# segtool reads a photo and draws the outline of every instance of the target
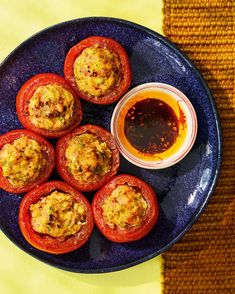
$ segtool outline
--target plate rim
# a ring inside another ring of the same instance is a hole
[[[44,259],[31,252],[29,252],[22,246],[13,240],[13,239],[8,233],[1,228],[5,226],[0,225],[0,229],[9,240],[16,246],[26,253],[38,260],[44,263],[57,268],[71,272],[80,273],[91,274],[108,273],[126,269],[149,260],[165,252],[184,236],[198,219],[201,214],[207,206],[210,199],[216,187],[221,170],[222,156],[222,132],[218,109],[210,89],[209,88],[201,73],[185,53],[180,50],[174,43],[164,36],[157,32],[149,28],[129,20],[114,17],[96,16],[92,16],[90,17],[85,17],[77,18],[54,24],[43,29],[35,33],[23,41],[6,56],[0,64],[0,68],[10,61],[14,54],[28,43],[44,33],[51,30],[83,21],[86,22],[90,21],[109,22],[115,22],[121,24],[130,26],[151,35],[161,41],[165,46],[170,48],[190,66],[201,83],[210,101],[215,119],[215,122],[217,133],[216,137],[218,141],[218,153],[217,164],[215,170],[215,174],[206,197],[205,198],[203,203],[194,216],[192,216],[185,228],[168,244],[161,249],[137,260],[124,264],[116,266],[96,269],[75,269],[66,266],[55,264]]]

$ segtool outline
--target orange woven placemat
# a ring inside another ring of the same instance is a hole
[[[181,241],[176,244],[163,255],[164,263],[164,269],[163,274],[164,278],[163,293],[235,293],[235,0],[164,0],[164,19],[163,30],[166,36],[185,52],[200,70],[207,82],[212,92],[220,114],[223,136],[223,158],[221,174],[217,187],[206,209],[197,222]]]

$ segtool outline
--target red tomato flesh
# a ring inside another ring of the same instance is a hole
[[[132,77],[131,67],[128,55],[122,45],[113,39],[105,37],[99,36],[91,36],[83,40],[70,49],[66,57],[64,65],[64,75],[66,79],[72,86],[76,91],[81,98],[93,103],[105,105],[110,104],[116,101],[127,91],[130,86]],[[76,81],[74,73],[74,65],[76,60],[83,50],[90,47],[94,46],[95,44],[101,48],[107,48],[111,53],[115,53],[118,57],[120,61],[121,67],[121,74],[122,78],[120,82],[118,83],[107,93],[98,97],[86,93],[80,89]]]
[[[30,79],[22,86],[17,95],[16,100],[16,109],[19,120],[24,127],[33,131],[43,136],[50,138],[58,138],[70,132],[74,129],[80,124],[82,117],[82,109],[80,101],[77,95],[67,81],[62,77],[58,75],[50,73],[41,73],[43,74],[38,74],[34,76]],[[31,99],[34,93],[40,86],[53,85],[55,84],[61,86],[72,94],[74,98],[74,104],[75,106],[73,111],[74,115],[69,125],[64,129],[52,130],[38,127],[30,120],[28,107],[30,99]]]
[[[78,191],[71,187],[67,184],[61,181],[52,181],[43,184],[29,192],[29,193],[25,195],[21,202],[19,210],[19,216],[18,220],[21,231],[26,240],[33,246],[38,249],[49,253],[56,254],[62,254],[73,251],[79,248],[85,244],[88,240],[92,232],[94,225],[93,216],[90,204],[86,198]],[[38,233],[33,230],[31,223],[31,217],[30,208],[31,204],[35,204],[43,197],[47,196],[55,190],[73,195],[74,200],[84,205],[85,209],[86,219],[86,223],[81,228],[78,232],[73,235],[69,236],[63,240],[51,236]]]
[[[98,228],[105,237],[114,242],[129,242],[141,239],[149,233],[157,222],[159,213],[159,206],[157,202],[156,195],[153,189],[146,183],[142,180],[134,176],[125,174],[120,175],[116,176],[103,186],[95,195],[93,199],[92,206],[95,222]],[[106,222],[103,215],[103,211],[102,206],[104,204],[105,198],[106,200],[119,185],[127,185],[131,187],[138,188],[147,204],[147,208],[144,216],[142,220],[140,225],[126,228],[122,229],[117,226],[111,228]]]
[[[21,130],[14,130],[4,134],[0,136],[0,151],[4,145],[13,143],[17,139],[23,136],[25,136],[38,142],[42,149],[42,152],[44,156],[46,161],[46,165],[35,180],[21,187],[15,187],[5,176],[4,178],[3,171],[0,165],[0,188],[8,192],[18,194],[24,193],[29,191],[33,188],[47,181],[51,174],[55,166],[55,151],[52,145],[44,138],[37,134],[33,132],[28,130],[23,129]]]
[[[57,143],[56,149],[57,163],[57,168],[58,172],[63,179],[65,181],[75,188],[81,191],[91,191],[96,190],[100,188],[110,179],[116,174],[120,164],[120,159],[118,150],[114,139],[111,133],[100,127],[95,125],[88,124],[81,126],[73,131],[73,132],[68,134],[61,138]],[[93,182],[83,182],[76,180],[70,172],[67,166],[67,161],[65,156],[66,150],[71,139],[75,136],[80,135],[86,133],[95,134],[99,139],[106,143],[112,153],[112,160],[111,167],[110,171],[98,180]]]

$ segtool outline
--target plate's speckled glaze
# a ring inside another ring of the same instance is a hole
[[[92,35],[98,35],[112,37],[121,43],[126,49],[130,57],[133,71],[133,79],[131,87],[148,82],[158,82],[167,83],[174,86],[183,92],[191,101],[196,111],[198,120],[198,134],[194,146],[188,155],[175,166],[161,170],[147,170],[136,167],[122,158],[120,172],[133,174],[143,179],[153,187],[158,195],[160,206],[160,217],[158,223],[149,235],[142,240],[126,244],[116,244],[106,239],[95,228],[88,243],[83,247],[71,253],[57,256],[42,252],[29,245],[24,239],[20,232],[17,221],[19,205],[22,197],[0,191],[0,223],[2,231],[18,246],[33,256],[47,263],[66,270],[91,273],[112,271],[122,269],[136,264],[151,258],[163,252],[179,239],[191,226],[196,220],[205,206],[215,186],[220,167],[221,157],[221,136],[217,112],[208,88],[199,73],[187,58],[162,36],[148,29],[126,21],[110,18],[86,18],[63,23],[45,30],[34,36],[15,49],[1,65],[0,70],[0,130],[1,134],[13,129],[22,128],[17,118],[15,110],[15,98],[18,90],[25,81],[37,73],[51,72],[63,75],[63,64],[66,54],[71,47],[82,39]],[[114,105],[108,106],[98,106],[83,102],[84,111],[83,124],[90,123],[101,125],[110,131],[110,121]],[[92,195],[88,194],[90,200]]]

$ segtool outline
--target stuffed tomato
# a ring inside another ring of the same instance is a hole
[[[61,177],[67,182],[75,188],[81,191],[90,191],[99,189],[111,178],[116,174],[120,164],[119,152],[112,134],[99,126],[87,124],[89,125],[84,125],[78,128],[71,133],[66,135],[59,140],[56,147],[57,163],[57,169]]]
[[[95,221],[98,228],[105,237],[114,242],[131,242],[142,238],[150,232],[156,223],[159,215],[159,207],[157,202],[156,195],[152,188],[142,180],[134,176],[125,174],[122,174],[115,177],[103,186],[94,196],[92,204],[92,208]]]
[[[21,231],[26,240],[33,246],[38,249],[53,254],[61,254],[73,251],[84,245],[88,240],[92,232],[94,225],[93,216],[90,204],[86,198],[78,191],[61,181],[53,181],[42,184],[25,195],[21,202],[19,210],[19,216],[18,220]]]
[[[64,68],[64,76],[77,92],[80,97],[90,102],[98,104],[110,104],[118,100],[128,89],[131,83],[131,78],[132,76],[129,58],[123,46],[113,39],[99,36],[91,36],[83,40],[70,49],[66,57]]]
[[[14,130],[0,136],[0,188],[11,193],[20,194],[28,191],[47,180],[50,176],[55,166],[55,152],[53,147],[46,139],[35,133],[27,130],[21,129],[23,130]]]
[[[18,117],[21,123],[25,128],[30,129],[39,134],[49,138],[58,138],[71,131],[80,124],[82,117],[82,110],[80,101],[77,95],[72,88],[66,81],[66,80],[58,75],[50,73],[43,73],[34,76],[25,83],[18,92],[16,100],[16,108]]]

